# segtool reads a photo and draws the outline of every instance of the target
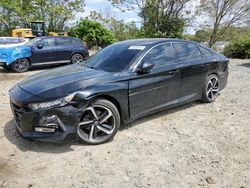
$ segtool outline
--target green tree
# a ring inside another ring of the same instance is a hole
[[[109,30],[99,23],[95,21],[93,21],[86,19],[82,19],[74,26],[70,29],[69,34],[70,36],[77,37],[81,39],[86,42],[90,48],[94,46],[104,47],[115,42],[115,38],[113,33]]]
[[[90,17],[93,20],[98,22],[102,24],[107,28],[113,32],[116,39],[116,40],[120,41],[129,39],[140,38],[144,36],[144,35],[141,29],[136,26],[135,22],[127,23],[126,23],[122,20],[118,20],[115,15],[114,15],[110,9],[107,9],[104,13],[100,12],[92,11]]]
[[[170,0],[134,0],[136,1],[128,0],[110,0],[114,6],[119,7],[123,10],[135,10],[142,19],[142,28],[147,38],[148,37],[181,37],[185,25],[185,21],[182,16],[185,4],[191,0],[180,0],[176,1]]]
[[[84,11],[84,0],[35,0],[1,0],[0,3],[0,35],[11,35],[11,31],[17,27],[30,27],[30,22],[38,20],[39,21],[45,21],[48,31],[52,31],[56,32],[64,30],[67,22],[75,18],[76,13]]]
[[[200,8],[202,13],[203,14],[211,20],[209,27],[212,30],[210,36],[208,45],[211,47],[223,36],[230,26],[231,26],[237,23],[240,23],[244,17],[246,17],[250,10],[250,1],[248,0],[201,0],[201,4]]]

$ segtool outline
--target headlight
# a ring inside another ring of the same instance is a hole
[[[70,100],[71,102],[75,94],[74,92],[73,94],[71,94],[61,99],[56,100],[52,101],[45,102],[39,103],[32,103],[28,104],[28,106],[31,110],[35,110],[45,108],[57,106],[63,106],[70,102]]]

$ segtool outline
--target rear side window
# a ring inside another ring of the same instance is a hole
[[[72,44],[75,45],[81,45],[82,44],[80,40],[74,39],[70,39],[72,40]]]
[[[168,44],[163,44],[155,47],[148,52],[144,58],[144,61],[148,61],[154,64],[155,66],[156,67],[163,66],[168,64],[175,63],[174,53],[172,45],[170,43]]]
[[[210,51],[200,46],[199,45],[199,50],[200,50],[203,58],[206,58],[211,56],[212,54]]]
[[[174,43],[174,46],[176,54],[176,61],[178,62],[183,61],[187,61],[201,59],[201,54],[199,50],[196,45],[187,43]]]
[[[63,38],[62,36],[62,38],[58,37],[57,39],[56,37],[56,45],[59,46],[71,46],[72,44],[72,43],[71,39],[67,38]]]

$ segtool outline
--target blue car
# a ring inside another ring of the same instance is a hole
[[[78,63],[84,61],[89,55],[88,49],[85,45],[80,39],[71,37],[61,37],[48,36],[36,38],[26,43],[25,45],[7,48],[0,48],[0,65],[4,67],[5,69],[14,71],[15,72],[24,72],[28,70],[32,66],[49,65],[65,63]]]

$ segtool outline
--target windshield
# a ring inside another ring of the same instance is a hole
[[[30,46],[34,46],[37,42],[41,40],[41,38],[35,38],[25,43],[26,45]]]
[[[109,72],[119,72],[130,66],[132,61],[144,48],[134,48],[130,46],[123,44],[113,44],[103,49],[86,61],[84,66],[90,67],[94,69],[97,69]]]

